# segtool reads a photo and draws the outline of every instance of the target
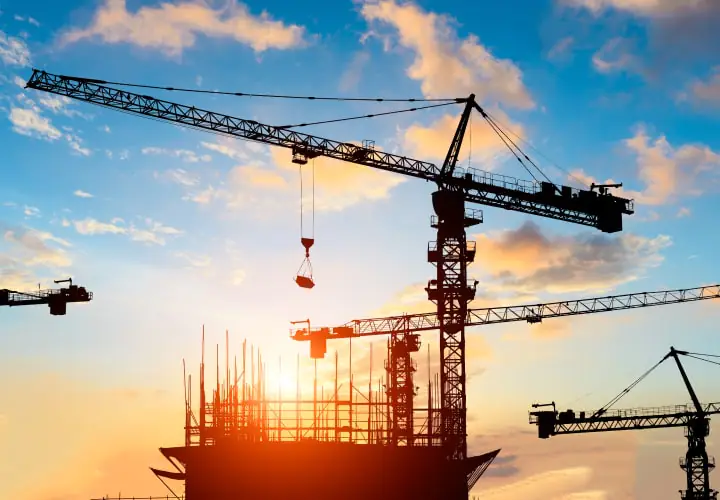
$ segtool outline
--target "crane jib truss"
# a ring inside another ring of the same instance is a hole
[[[327,139],[209,111],[190,106],[178,104],[101,85],[101,80],[56,75],[35,69],[27,83],[27,87],[115,109],[174,122],[182,125],[292,149],[308,157],[323,156],[430,181],[437,182],[442,172],[442,168],[432,163],[392,154],[350,143]],[[594,192],[523,180],[470,168],[469,171],[458,171],[450,178],[445,178],[444,182],[465,192],[465,201],[596,227],[602,226],[604,215],[634,214],[633,201],[609,195],[602,196]]]
[[[456,101],[466,104],[459,125],[442,167],[431,163],[383,152],[371,147],[331,140],[293,131],[286,127],[276,127],[158,99],[105,86],[103,81],[50,74],[34,69],[27,87],[146,117],[158,119],[185,126],[290,149],[299,163],[322,156],[435,182],[439,189],[433,195],[433,207],[437,218],[431,223],[437,230],[436,250],[428,250],[428,260],[436,265],[436,278],[427,286],[428,298],[436,304],[440,327],[441,373],[441,420],[443,445],[449,459],[467,459],[466,426],[464,333],[467,304],[475,297],[475,286],[467,283],[467,267],[476,253],[467,245],[465,228],[482,221],[475,215],[466,216],[465,202],[481,204],[597,228],[610,234],[622,230],[622,216],[634,213],[633,201],[611,195],[605,190],[579,190],[546,182],[530,182],[472,169],[456,170],[458,156],[471,110],[476,109],[487,121],[488,117],[472,96]]]
[[[552,412],[540,411],[531,413],[530,423],[536,425],[543,430],[551,429],[543,418],[547,418],[547,422],[552,424],[552,429],[549,435],[543,432],[539,433],[541,438],[546,438],[552,435],[579,434],[610,431],[686,427],[691,420],[697,413],[693,405],[674,405],[662,407],[624,409],[611,410],[598,417],[591,412],[567,410],[563,412]],[[705,415],[720,414],[720,402],[702,404]]]
[[[22,292],[6,289],[0,289],[0,306],[13,307],[35,305],[48,305],[52,316],[65,315],[68,303],[73,303],[88,302],[93,300],[93,292],[88,291],[85,287],[78,286],[72,283],[72,279],[66,280],[56,280],[55,283],[70,282],[69,286],[58,289],[50,289],[38,290],[31,292]]]
[[[656,291],[535,304],[468,309],[467,313],[466,326],[475,326],[520,321],[535,323],[551,318],[597,313],[697,301],[720,298],[720,285],[710,285],[694,288]],[[358,319],[350,321],[341,326],[313,328],[309,333],[305,327],[291,330],[291,339],[302,341],[342,339],[375,335],[389,335],[399,332],[419,332],[437,330],[439,326],[437,313],[419,313],[378,318]]]

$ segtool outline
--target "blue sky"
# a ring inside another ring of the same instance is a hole
[[[43,308],[3,310],[0,370],[14,384],[0,389],[1,439],[0,478],[14,463],[3,457],[26,456],[48,447],[69,454],[64,464],[43,464],[48,481],[43,491],[22,473],[0,482],[0,495],[25,499],[87,497],[120,488],[138,495],[158,490],[144,467],[157,447],[180,439],[180,358],[198,363],[201,325],[214,343],[229,329],[236,345],[245,337],[273,356],[307,352],[287,339],[288,321],[309,317],[316,323],[337,324],[358,317],[431,310],[421,289],[435,271],[426,261],[426,244],[433,239],[429,183],[316,159],[315,238],[311,256],[318,285],[308,293],[291,282],[301,261],[298,171],[287,153],[65,100],[22,88],[33,67],[56,73],[125,82],[263,93],[357,97],[460,97],[474,92],[487,110],[530,145],[520,144],[554,182],[575,185],[611,179],[625,183],[622,193],[636,200],[636,215],[626,218],[624,233],[608,236],[584,228],[486,208],[484,224],[472,231],[479,253],[471,272],[481,282],[476,307],[712,284],[718,233],[713,230],[719,183],[720,143],[715,132],[720,101],[720,62],[710,48],[718,37],[711,24],[720,14],[708,0],[681,7],[669,0],[513,0],[491,6],[445,2],[346,1],[307,3],[103,1],[0,3],[0,113],[4,116],[0,132],[5,168],[0,170],[2,287],[26,289],[70,275],[97,295],[94,303],[72,307],[66,317],[51,318]],[[553,399],[562,405],[600,407],[664,354],[670,345],[701,352],[720,352],[713,332],[716,304],[687,305],[555,321],[534,329],[517,323],[472,334],[470,364],[483,373],[469,381],[473,433],[484,445],[518,451],[518,474],[492,477],[478,487],[499,498],[521,494],[529,478],[548,482],[544,498],[603,491],[612,498],[650,498],[639,486],[658,453],[668,458],[656,467],[668,473],[664,496],[682,486],[675,455],[684,453],[682,441],[667,447],[666,434],[582,436],[550,444],[527,436],[526,409],[534,400]],[[440,109],[307,128],[302,131],[345,141],[373,140],[383,149],[430,161],[442,161],[460,109]],[[153,96],[278,125],[389,111],[404,105],[273,100],[156,91]],[[530,179],[477,115],[461,159],[463,165]],[[672,367],[665,367],[625,404],[671,405],[688,400]],[[24,440],[31,426],[55,426],[76,437],[78,445]],[[699,392],[711,400],[713,371],[691,362]],[[558,473],[574,479],[559,489],[552,485]],[[621,465],[636,472],[620,480],[615,473]],[[89,412],[97,400],[106,401],[107,411]],[[127,456],[137,457],[134,467],[117,465]],[[582,451],[602,447],[602,458]],[[26,418],[26,407],[44,417]],[[139,438],[134,422],[147,427]],[[154,414],[148,425],[141,412]]]

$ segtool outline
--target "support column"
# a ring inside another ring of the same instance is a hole
[[[389,376],[387,394],[391,409],[391,441],[395,445],[413,446],[414,427],[413,412],[416,389],[414,383],[414,374],[416,367],[411,355],[419,350],[420,346],[419,335],[408,333],[407,326],[403,332],[396,332],[392,334],[388,343],[388,358],[386,368]]]
[[[682,500],[717,500],[717,491],[710,489],[709,472],[715,468],[714,458],[707,456],[705,438],[709,433],[709,419],[702,417],[691,419],[686,429],[686,435],[688,442],[688,450],[685,457],[680,460],[680,466],[686,473],[686,490],[680,491]]]
[[[467,277],[467,267],[475,258],[475,242],[467,243],[465,228],[481,223],[475,212],[465,213],[463,193],[449,190],[439,190],[433,194],[433,204],[436,215],[431,222],[437,230],[437,241],[429,243],[428,260],[436,265],[436,279],[430,281],[426,289],[429,299],[436,304],[440,330],[441,392],[441,423],[442,441],[449,459],[460,460],[467,458],[466,390],[465,347],[465,325],[467,318],[468,303],[475,298],[476,283],[469,284]]]

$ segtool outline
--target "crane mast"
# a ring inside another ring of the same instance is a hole
[[[538,438],[545,439],[557,435],[593,433],[599,432],[684,427],[688,445],[686,455],[680,460],[680,466],[686,474],[686,489],[680,491],[682,500],[716,500],[717,492],[710,487],[709,474],[715,467],[714,459],[708,456],[705,439],[709,434],[709,415],[720,414],[720,402],[702,404],[698,398],[683,365],[679,359],[679,355],[691,355],[686,351],[681,351],[671,347],[669,352],[650,371],[666,360],[672,358],[675,362],[692,401],[692,405],[680,405],[657,408],[644,408],[625,410],[610,410],[608,406],[593,412],[567,410],[558,412],[554,403],[532,405],[534,411],[530,412],[529,423],[538,426]],[[645,374],[613,400],[616,401],[625,394],[650,372]],[[538,409],[549,407],[553,409]]]
[[[466,229],[483,221],[477,211],[465,212],[465,202],[501,208],[596,228],[611,234],[622,230],[622,216],[634,213],[633,201],[608,194],[559,186],[549,182],[530,182],[472,169],[459,172],[455,169],[470,115],[473,109],[488,117],[475,101],[474,95],[455,100],[465,105],[459,125],[442,166],[380,151],[366,147],[295,132],[286,127],[276,127],[108,87],[102,80],[55,75],[34,69],[26,87],[134,114],[233,137],[291,149],[294,162],[301,163],[310,158],[323,156],[434,182],[439,186],[432,196],[435,215],[431,223],[437,230],[437,243],[429,245],[428,258],[436,267],[436,278],[427,285],[428,298],[436,304],[441,338],[441,369],[442,439],[449,459],[467,459],[464,349],[465,323],[468,302],[474,298],[476,285],[467,281],[467,265],[474,259],[475,247],[466,240]]]

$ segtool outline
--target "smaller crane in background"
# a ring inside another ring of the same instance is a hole
[[[0,289],[0,306],[9,306],[7,307],[48,304],[51,315],[65,315],[67,310],[67,303],[90,302],[93,298],[93,293],[88,291],[85,287],[72,284],[72,278],[61,280],[55,280],[54,284],[69,283],[68,287],[57,289],[48,289],[31,292],[22,292],[6,289]]]
[[[311,328],[309,320],[294,323],[307,323],[307,327],[291,329],[291,339],[298,341],[309,341],[311,359],[323,359],[327,349],[327,340],[348,339],[382,335],[389,335],[387,366],[388,377],[387,395],[391,403],[389,409],[395,444],[412,445],[414,438],[413,408],[416,389],[414,382],[415,363],[411,357],[420,350],[420,333],[439,329],[439,316],[433,312],[367,319],[357,319],[340,326]],[[545,319],[634,309],[714,299],[720,299],[720,284],[686,289],[665,290],[535,304],[468,309],[464,326],[471,327],[522,321],[532,324],[540,323]],[[438,431],[441,426],[428,422]]]
[[[558,412],[554,402],[547,404],[532,404],[533,409],[552,407],[552,409],[531,411],[529,420],[531,424],[537,425],[539,438],[544,439],[557,435],[614,431],[684,427],[688,445],[686,456],[680,460],[680,465],[686,474],[686,490],[680,490],[682,500],[717,500],[717,491],[710,488],[709,473],[715,466],[714,457],[708,457],[705,438],[709,435],[709,415],[720,414],[720,402],[701,404],[679,358],[682,355],[715,364],[720,363],[700,357],[719,357],[714,355],[686,352],[671,347],[669,352],[656,364],[606,405],[588,416],[588,412],[581,411],[577,413],[572,410]],[[670,357],[674,360],[692,401],[692,405],[680,405],[656,408],[638,408],[626,410],[609,410],[612,406],[645,378],[662,363]]]

